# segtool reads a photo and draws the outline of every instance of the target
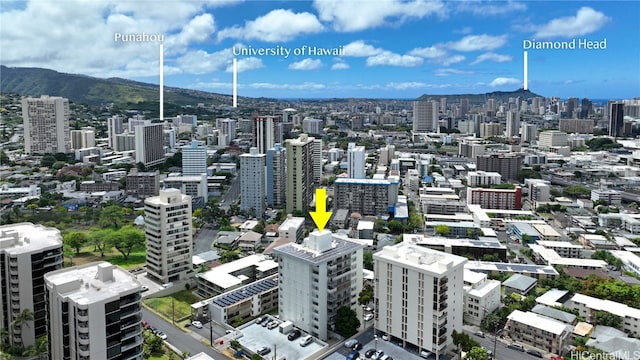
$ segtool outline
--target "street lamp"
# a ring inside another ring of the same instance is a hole
[[[496,359],[497,341],[498,336],[504,331],[504,328],[502,328],[494,333],[494,344],[493,355],[493,359]]]
[[[374,342],[375,350],[377,353],[377,346],[378,336],[376,335],[374,335]]]

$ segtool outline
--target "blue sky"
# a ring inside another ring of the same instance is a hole
[[[529,89],[545,96],[623,99],[640,96],[640,1],[520,1],[343,0],[283,1],[193,0],[186,1],[158,0],[152,2],[144,0],[32,0],[28,1],[3,1],[0,11],[0,63],[9,66],[33,66],[100,77],[120,77],[158,84],[159,42],[115,42],[113,34],[163,34],[165,85],[231,94],[233,48],[263,49],[281,47],[292,51],[307,46],[332,49],[342,47],[342,55],[270,55],[238,56],[238,92],[239,96],[294,98],[358,97],[387,98],[414,98],[424,94],[480,93],[498,90],[514,90],[523,86],[523,40],[569,41],[573,39],[606,40],[607,49],[541,50],[529,49]]]

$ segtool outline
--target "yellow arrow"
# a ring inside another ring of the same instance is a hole
[[[317,188],[315,196],[316,212],[309,212],[312,218],[319,231],[322,231],[331,217],[332,213],[326,211],[326,188]]]

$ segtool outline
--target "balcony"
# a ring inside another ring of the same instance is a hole
[[[132,339],[133,340],[127,342],[123,342],[121,345],[121,351],[123,352],[127,350],[142,344],[142,337],[140,336],[136,336],[136,337]]]
[[[79,335],[78,338],[78,343],[81,345],[89,345],[90,343],[90,337],[87,335]]]

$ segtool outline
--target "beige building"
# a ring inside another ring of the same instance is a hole
[[[71,144],[69,122],[69,118],[70,112],[68,99],[60,97],[41,96],[40,98],[29,97],[22,100],[22,111],[24,130],[24,148],[26,154],[43,154],[68,153],[71,149]]]
[[[410,347],[436,354],[436,359],[453,346],[451,335],[453,330],[462,331],[464,308],[464,300],[463,277],[465,258],[402,242],[393,246],[386,246],[380,251],[374,254],[374,271],[376,278],[374,293],[375,303],[375,328],[379,334],[388,334],[392,341],[401,343],[403,347]]]
[[[524,312],[516,310],[508,316],[504,334],[508,335],[513,340],[553,354],[561,354],[567,342],[569,334],[572,332],[573,327],[560,321],[541,315],[531,312]]]
[[[45,275],[45,282],[48,302],[47,307],[50,332],[50,359],[70,359],[85,360],[94,359],[117,360],[142,360],[143,344],[140,285],[132,274],[107,262],[97,262],[50,272]]]
[[[192,222],[191,197],[180,193],[179,189],[160,190],[159,196],[152,197],[145,199],[145,232],[147,255],[147,274],[162,283],[166,283],[185,279],[191,276],[193,271],[191,262],[192,256]]]
[[[309,206],[313,199],[315,186],[314,181],[314,142],[315,138],[310,137],[306,134],[302,134],[296,139],[289,139],[285,141],[286,147],[286,160],[287,168],[286,191],[286,209],[287,213],[291,213],[295,210],[305,212],[309,210]]]

